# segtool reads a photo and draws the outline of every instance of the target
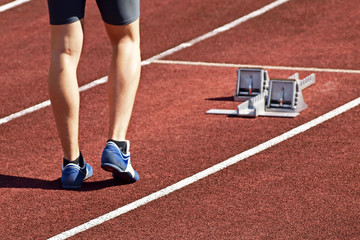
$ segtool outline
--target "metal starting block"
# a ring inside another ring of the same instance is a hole
[[[261,84],[263,88],[254,96],[242,103],[238,105],[236,110],[211,109],[205,113],[211,114],[218,114],[235,115],[245,117],[270,116],[275,117],[296,117],[303,110],[307,108],[307,105],[304,100],[302,92],[304,89],[315,83],[315,74],[312,74],[301,80],[299,80],[299,74],[296,73],[287,79],[269,79],[267,84],[257,79],[260,79],[260,73],[265,82],[268,77],[267,72],[261,69],[251,69],[248,71],[244,71],[244,69],[238,69],[238,80],[236,93],[234,98],[240,99],[246,97],[244,91],[239,91],[241,84],[241,74],[243,74],[250,79],[250,76]],[[253,83],[251,87],[251,92],[248,91],[248,96],[253,93],[254,86],[260,86]],[[250,80],[244,81],[247,84],[248,82],[250,90]],[[259,75],[255,75],[256,72]]]
[[[269,81],[268,72],[263,69],[249,69],[239,68],[237,71],[237,77],[236,90],[234,96],[234,101],[245,101],[261,93],[267,89],[268,85],[267,85]]]

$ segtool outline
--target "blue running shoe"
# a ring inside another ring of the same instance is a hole
[[[129,148],[131,143],[127,140],[125,142],[125,147],[120,149],[114,142],[108,141],[102,153],[101,160],[101,167],[106,171],[112,172],[114,178],[122,182],[131,183],[135,182],[139,179],[139,175],[133,168],[131,164]]]
[[[93,175],[93,170],[91,166],[87,163],[86,163],[84,159],[84,165],[82,168],[78,165],[71,163],[67,164],[66,166],[62,168],[62,174],[61,181],[63,188],[68,189],[77,189],[82,187],[82,183],[86,180]]]

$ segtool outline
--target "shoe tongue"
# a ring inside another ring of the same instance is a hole
[[[114,142],[118,147],[124,154],[128,154],[129,148],[129,146],[128,141],[122,141],[108,140]]]
[[[126,143],[121,146],[118,146],[121,151],[125,154],[127,154],[127,147]]]

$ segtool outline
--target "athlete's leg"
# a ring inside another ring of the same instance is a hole
[[[69,24],[57,25],[51,25],[51,61],[49,73],[48,86],[51,103],[56,123],[64,154],[64,158],[70,160],[74,160],[79,157],[78,131],[79,117],[79,94],[76,73],[77,68],[82,48],[83,40],[83,31],[81,21],[77,21]]]
[[[113,25],[105,23],[106,30],[108,34],[112,47],[112,56],[108,81],[109,116],[109,139],[118,140],[125,140],[127,131],[140,78],[141,62],[140,52],[139,19],[127,25]]]

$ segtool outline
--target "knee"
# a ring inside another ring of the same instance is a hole
[[[139,21],[138,20],[128,25],[120,26],[105,24],[108,35],[110,41],[112,46],[115,47],[121,45],[131,45],[136,47],[140,45],[139,23]]]
[[[75,23],[66,25],[56,26],[52,26],[51,31],[51,57],[53,60],[58,59],[69,59],[78,60],[80,56],[82,48],[83,40],[83,35],[80,21]]]
[[[77,58],[80,56],[81,52],[81,46],[71,46],[71,44],[58,43],[54,43],[51,47],[51,56],[54,57],[62,57],[60,56],[71,58]],[[72,45],[74,45],[73,43]]]
[[[62,55],[67,56],[73,58],[79,57],[81,52],[81,49],[77,48],[69,47],[65,47],[61,49],[58,49],[60,50],[54,52],[54,54]]]
[[[126,34],[128,35],[124,35],[116,37],[109,37],[111,45],[114,49],[118,49],[123,47],[135,49],[133,48],[139,48],[140,46],[140,41],[139,37],[135,36],[131,34]]]
[[[78,64],[80,58],[81,52],[81,48],[72,47],[61,45],[57,46],[52,47],[51,52],[51,65],[54,67],[59,66],[61,69],[66,68],[76,68]]]

